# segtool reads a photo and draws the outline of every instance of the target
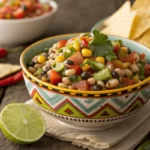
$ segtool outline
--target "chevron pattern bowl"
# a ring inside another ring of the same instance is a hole
[[[82,130],[97,130],[109,128],[115,124],[120,122],[128,118],[138,111],[147,102],[150,96],[150,86],[149,84],[150,78],[147,79],[137,84],[127,87],[118,89],[103,91],[97,91],[99,92],[91,91],[80,91],[61,88],[42,81],[38,79],[28,72],[27,67],[27,63],[36,55],[41,52],[44,48],[53,46],[52,45],[56,42],[62,39],[68,39],[72,37],[79,35],[77,34],[71,34],[65,35],[57,36],[45,39],[30,46],[24,51],[20,59],[24,74],[24,79],[29,93],[36,104],[45,111],[57,119],[61,123],[69,127]],[[137,43],[123,38],[110,36],[110,40],[122,39],[124,45],[130,47],[130,49],[136,50],[138,52],[144,52],[149,59],[150,55],[149,49]]]

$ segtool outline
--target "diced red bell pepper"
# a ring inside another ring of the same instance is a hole
[[[82,90],[86,90],[86,91],[90,89],[90,87],[89,83],[85,80],[83,80],[73,83],[72,84],[73,88],[75,89]]]
[[[84,38],[83,37],[81,41],[82,47],[87,48],[89,44],[87,40]]]
[[[54,70],[51,70],[50,75],[50,83],[56,85],[60,82],[61,82],[62,78],[60,74]]]
[[[57,48],[59,49],[65,46],[67,42],[67,40],[60,40],[57,44]]]
[[[122,81],[125,85],[125,86],[129,86],[134,84],[134,80],[131,79],[126,77],[124,77],[123,76]]]
[[[72,56],[71,56],[66,59],[68,60],[72,60],[73,61],[75,65],[79,65],[83,63],[84,59],[81,53],[79,52],[74,53]]]
[[[133,51],[135,52],[133,52],[127,56],[122,57],[118,58],[123,62],[127,62],[134,63],[137,59],[137,54],[138,56],[137,52]]]

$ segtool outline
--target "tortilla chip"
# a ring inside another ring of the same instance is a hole
[[[135,11],[131,12],[126,18],[120,18],[120,20],[118,21],[116,21],[112,24],[103,29],[101,32],[108,35],[113,35],[122,37],[129,38],[131,36],[131,32],[135,21],[136,19],[136,12]]]
[[[127,14],[129,14],[131,11],[131,5],[130,1],[126,1],[122,6],[122,7],[117,10],[114,14],[104,21],[104,25],[106,25],[106,26],[111,24],[115,22],[116,21],[120,20],[122,18],[126,18]]]
[[[136,0],[133,5],[132,8],[132,10],[136,10],[143,7],[147,7],[150,6],[150,0]]]
[[[138,38],[145,32],[149,29],[150,29],[150,7],[146,7],[148,8],[141,8],[136,11],[137,16],[137,20],[135,24],[134,25],[134,29],[133,27],[132,33],[130,38],[134,40]]]
[[[138,42],[148,47],[149,49],[150,47],[150,30],[148,30],[142,37],[136,40]]]
[[[14,65],[8,64],[0,63],[0,71],[1,69],[0,74],[0,79],[5,77],[18,71],[21,70],[21,66],[19,65]]]

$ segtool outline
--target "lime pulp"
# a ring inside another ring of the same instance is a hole
[[[26,104],[20,103],[15,103],[5,106],[5,107],[0,114],[0,126],[2,131],[6,138],[7,138],[13,142],[19,144],[28,144],[34,142],[38,140],[44,135],[45,131],[45,122],[43,118],[40,113],[30,106]]]

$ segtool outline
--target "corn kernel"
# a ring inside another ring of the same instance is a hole
[[[99,57],[96,58],[95,61],[100,63],[105,64],[105,60],[104,57],[99,56]]]
[[[128,53],[128,48],[126,47],[121,47],[121,49],[124,53]]]
[[[38,61],[38,63],[43,63],[47,60],[46,59],[43,55],[39,55],[37,59]]]
[[[91,67],[87,64],[86,63],[83,67],[82,65],[82,70],[85,71],[89,70],[90,68]]]
[[[73,47],[74,47],[76,51],[80,51],[80,46],[79,42],[75,42],[73,45]]]
[[[63,56],[57,56],[55,59],[56,62],[63,62],[65,59],[65,57]]]
[[[90,50],[85,48],[83,49],[82,50],[82,55],[85,57],[91,57],[92,55],[92,50]]]

